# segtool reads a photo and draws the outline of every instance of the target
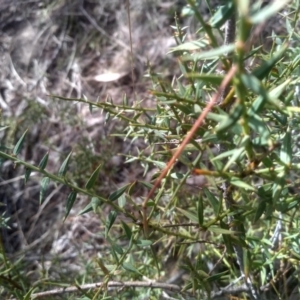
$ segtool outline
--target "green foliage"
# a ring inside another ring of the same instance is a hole
[[[260,49],[247,52],[243,43],[250,33],[245,23],[258,24],[282,8],[282,4],[270,5],[261,11],[251,12],[240,1],[236,1],[240,6],[238,35],[238,43],[219,47],[217,35],[203,20],[194,1],[188,1],[190,12],[199,22],[200,41],[185,42],[185,28],[174,27],[177,46],[171,49],[178,57],[181,74],[169,82],[149,67],[149,75],[154,83],[152,93],[156,99],[155,108],[144,107],[142,101],[129,105],[78,99],[94,110],[101,109],[110,117],[114,117],[126,123],[124,138],[133,140],[142,137],[148,146],[138,149],[138,155],[127,156],[127,163],[139,161],[146,175],[151,170],[160,173],[166,166],[177,147],[189,131],[226,75],[218,71],[220,64],[228,71],[227,54],[238,67],[226,99],[210,111],[174,167],[163,180],[144,211],[140,200],[134,197],[133,189],[139,184],[150,192],[157,174],[148,181],[138,180],[113,190],[108,197],[99,194],[96,186],[101,164],[88,176],[82,186],[68,180],[68,168],[72,161],[72,152],[67,156],[55,175],[46,170],[49,153],[44,156],[37,167],[18,158],[26,135],[26,130],[12,151],[1,151],[0,156],[26,168],[25,177],[27,183],[31,171],[39,172],[43,177],[41,181],[40,200],[41,204],[50,181],[63,184],[70,189],[66,202],[66,219],[79,195],[87,195],[91,200],[80,214],[97,213],[104,224],[104,237],[110,248],[95,259],[96,275],[87,279],[102,278],[104,285],[94,290],[79,293],[86,299],[101,299],[140,298],[157,299],[166,291],[175,299],[208,299],[217,293],[217,287],[227,287],[234,281],[238,282],[241,273],[252,280],[253,285],[259,292],[262,285],[271,290],[268,274],[279,280],[287,275],[277,269],[278,261],[285,269],[297,267],[300,256],[299,232],[299,197],[298,192],[300,166],[297,139],[300,134],[299,103],[299,37],[293,30],[294,19],[286,19],[291,29],[287,40],[292,46],[287,47],[285,40],[274,37],[270,53],[265,53]],[[32,291],[10,264],[2,250],[1,279],[14,296],[20,299]],[[151,285],[138,288],[133,282],[149,280],[168,282],[174,265],[185,272],[179,292],[173,292],[169,287],[155,289]],[[219,27],[233,14],[233,3],[215,12],[210,24]],[[132,281],[132,286],[123,288],[119,295],[104,288],[112,281]],[[196,185],[191,190],[187,185],[187,180],[203,176],[204,183]],[[148,236],[144,233],[143,214],[146,210],[149,230]],[[241,249],[243,266],[239,265],[236,249]],[[291,3],[291,11],[298,13],[300,8]],[[78,277],[77,285],[83,285],[86,279]],[[287,288],[276,292],[287,297]],[[41,291],[45,288],[36,282],[36,290]],[[61,98],[64,102],[74,100]]]

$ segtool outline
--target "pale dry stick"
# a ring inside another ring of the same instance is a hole
[[[117,288],[132,287],[141,288],[146,287],[154,289],[163,289],[179,293],[181,291],[181,287],[177,285],[165,283],[156,282],[132,281],[118,282],[120,281],[111,281],[107,283],[101,282],[95,283],[68,287],[55,289],[43,292],[31,294],[31,298],[36,299],[41,298],[68,293],[80,292],[82,290],[97,289],[102,288],[106,286],[108,289],[113,288]],[[11,300],[16,300],[15,298]]]
[[[93,289],[98,289],[106,286],[108,290],[118,289],[122,289],[127,287],[136,288],[146,288],[167,290],[171,292],[182,293],[182,287],[178,285],[167,283],[157,282],[149,281],[151,282],[137,281],[123,281],[125,282],[117,281],[111,281],[107,283],[101,282],[82,285],[72,286],[59,288],[38,293],[34,293],[30,295],[31,299],[38,299],[45,298],[49,299],[49,297],[56,295],[61,295],[65,293],[73,293]],[[211,293],[210,299],[216,299],[221,296],[230,295],[236,294],[237,295],[243,292],[248,292],[248,288],[245,286],[238,286],[240,287],[224,288],[217,292]],[[10,300],[17,300],[15,297]],[[188,294],[190,293],[184,292]]]
[[[169,162],[156,181],[154,185],[147,196],[142,205],[143,213],[143,225],[144,231],[146,238],[148,235],[148,231],[147,208],[147,204],[160,184],[162,180],[167,174],[174,164],[188,143],[192,138],[203,121],[207,115],[217,102],[222,93],[226,88],[237,71],[237,68],[234,64],[223,80],[220,87],[211,99],[211,100],[206,106],[194,124],[191,129],[187,134],[185,138],[174,154]]]

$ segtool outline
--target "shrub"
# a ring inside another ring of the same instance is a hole
[[[260,9],[258,5],[248,6],[248,1],[229,2],[217,10],[212,10],[213,16],[208,24],[203,19],[195,2],[189,0],[185,12],[194,16],[199,28],[193,41],[187,41],[186,27],[182,29],[177,19],[174,34],[177,45],[170,50],[177,56],[181,74],[169,82],[149,66],[148,74],[154,84],[151,93],[155,98],[155,105],[151,107],[144,106],[142,101],[135,101],[132,105],[125,97],[122,104],[115,104],[110,100],[99,102],[83,99],[76,100],[89,106],[91,110],[102,109],[108,123],[113,117],[126,123],[123,137],[133,143],[139,139],[144,141],[141,147],[137,145],[135,152],[125,158],[127,165],[138,161],[143,169],[144,176],[113,191],[106,198],[97,192],[97,181],[102,165],[98,166],[81,187],[68,179],[68,167],[72,158],[72,153],[65,159],[57,174],[46,172],[48,153],[36,167],[18,158],[27,132],[17,142],[12,152],[1,151],[0,156],[26,168],[25,177],[28,181],[32,170],[42,174],[40,198],[41,203],[50,181],[66,185],[70,190],[66,203],[66,219],[79,193],[88,196],[90,201],[80,214],[96,213],[103,222],[104,238],[109,248],[99,254],[93,263],[95,275],[88,278],[101,277],[102,284],[83,285],[66,289],[71,293],[77,291],[89,299],[133,298],[170,299],[215,299],[227,295],[243,295],[252,299],[286,299],[298,294],[297,266],[300,253],[298,234],[299,203],[297,174],[300,167],[298,159],[299,109],[299,37],[295,31],[300,4],[290,3],[285,19],[287,31],[286,36],[271,35],[271,42],[264,45],[269,51],[252,43],[259,37],[265,20],[280,11],[289,1],[275,2]],[[221,25],[232,21],[234,13],[238,15],[236,42],[223,45]],[[19,298],[31,290],[11,287],[12,294]],[[8,271],[8,263],[1,271]]]

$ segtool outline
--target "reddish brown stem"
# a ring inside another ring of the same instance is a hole
[[[223,92],[229,84],[236,72],[237,68],[235,65],[233,65],[223,80],[219,88],[212,98],[210,102],[206,106],[194,124],[191,129],[187,134],[181,145],[178,148],[165,168],[157,179],[154,185],[147,196],[142,205],[143,213],[143,223],[144,233],[147,238],[148,235],[148,231],[147,208],[147,204],[160,184],[162,180],[167,174],[174,164],[188,143],[192,138],[199,127],[209,112],[213,107]]]

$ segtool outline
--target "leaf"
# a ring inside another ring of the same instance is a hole
[[[87,188],[85,189],[91,189],[94,185],[97,179],[98,179],[98,174],[99,176],[100,169],[102,165],[101,163],[93,173],[87,182],[85,187]]]
[[[28,131],[28,129],[26,129],[26,130],[18,141],[13,150],[13,155],[17,156],[20,152],[22,148],[24,141],[26,135]]]
[[[82,215],[91,211],[93,211],[92,203],[91,202],[87,205],[86,206],[86,207],[79,212],[79,215]]]
[[[90,102],[89,104],[89,110],[92,115],[93,112],[93,106]]]
[[[58,176],[62,177],[65,176],[65,175],[67,171],[68,166],[72,153],[72,151],[71,151],[66,158],[62,164],[58,172]]]
[[[27,168],[25,168],[25,172],[24,179],[25,185],[27,183],[30,177],[30,175],[32,171],[31,169]]]
[[[225,5],[220,6],[216,13],[213,16],[210,20],[209,22],[210,26],[216,28],[220,28],[231,16],[234,12],[234,6],[232,2],[230,2]]]
[[[190,220],[193,222],[199,223],[197,222],[199,222],[198,219],[197,215],[194,214],[186,210],[182,209],[178,207],[175,208],[179,211]]]
[[[117,213],[116,211],[112,211],[108,214],[105,226],[105,238],[107,238],[107,236],[109,232],[109,231],[114,223],[117,217]]]
[[[49,154],[49,150],[45,155],[40,162],[38,167],[42,170],[44,170],[47,165]]]
[[[118,198],[118,204],[120,208],[123,208],[125,206],[126,202],[126,196],[127,195],[123,194]]]
[[[203,189],[203,190],[214,211],[214,213],[217,217],[219,213],[219,208],[220,204],[218,199],[206,188]]]
[[[132,236],[132,232],[130,228],[126,223],[121,220],[122,226],[126,235],[127,239],[130,240]]]
[[[97,210],[97,209],[100,205],[101,207],[102,201],[97,197],[92,197],[91,201],[91,205],[94,213],[95,212],[96,214]]]
[[[123,265],[122,265],[125,270],[128,271],[141,275],[142,275],[132,264],[128,262],[124,262]]]
[[[203,200],[202,195],[199,195],[198,200],[198,205],[197,209],[198,215],[198,222],[201,227],[203,225],[204,217],[204,211]]]
[[[276,99],[279,98],[289,85],[291,83],[291,79],[287,79],[287,80],[279,85],[275,85],[277,86],[269,92],[270,97],[272,100],[272,98]]]
[[[201,48],[203,48],[207,46],[206,44],[200,41],[190,41],[192,42],[188,42],[184,43],[172,48],[171,49],[168,53],[168,54],[173,52],[180,51],[190,51],[197,50]]]
[[[109,270],[108,270],[103,262],[103,260],[99,257],[98,256],[96,263],[97,261],[97,263],[101,269],[103,273],[107,276],[110,274]],[[103,298],[101,299],[103,300]]]
[[[111,201],[114,201],[118,199],[127,189],[128,188],[131,186],[131,183],[128,184],[122,187],[110,194],[108,199]]]
[[[265,125],[261,118],[257,115],[254,115],[250,117],[249,116],[248,123],[250,127],[258,136],[252,140],[252,144],[255,145],[264,146],[269,144],[270,134],[268,127]]]
[[[41,180],[40,189],[40,200],[39,198],[40,204],[42,204],[44,196],[49,184],[50,180],[50,178],[49,177],[45,177]]]
[[[254,116],[259,113],[260,113],[263,108],[265,104],[267,99],[265,97],[259,96],[258,96],[251,106],[247,113],[249,117],[250,116]]]
[[[232,110],[225,120],[221,122],[221,124],[217,127],[217,131],[218,133],[222,133],[226,131],[234,125],[239,119],[242,114],[243,110],[242,105],[236,105]]]
[[[227,278],[223,276],[226,276],[228,276],[228,272],[230,271],[225,271],[220,273],[219,273],[208,277],[206,280],[208,282],[213,282],[221,279],[222,281],[222,277],[224,277],[224,279]]]
[[[72,208],[77,196],[77,192],[73,190],[68,196],[66,206],[66,211],[65,215],[64,220],[65,221],[70,212],[70,211]]]
[[[248,113],[250,115],[252,115],[260,112],[265,104],[269,98],[269,96],[267,92],[262,85],[260,80],[258,80],[255,76],[248,74],[244,74],[240,77],[245,87],[251,90],[255,93],[259,95],[259,96],[253,104]]]
[[[137,240],[136,243],[137,246],[142,247],[147,247],[152,245],[153,243],[152,241],[148,240]]]
[[[291,164],[292,156],[292,150],[291,133],[289,130],[285,135],[283,139],[282,145],[280,151],[280,158],[283,163],[287,165],[289,165]]]
[[[228,161],[223,169],[223,171],[225,171],[235,162],[239,159],[239,160],[244,156],[246,152],[244,147],[240,147],[242,148],[236,149],[235,150],[232,156]]]
[[[229,45],[221,46],[221,47],[213,49],[214,50],[205,51],[201,53],[198,54],[188,55],[183,56],[182,60],[185,61],[194,61],[210,59],[215,59],[221,56],[222,55],[228,54],[234,51],[235,47],[234,43]]]
[[[170,177],[175,179],[179,179],[179,180],[184,178],[184,175],[182,173],[176,172],[175,173],[171,173],[170,176]]]
[[[92,198],[89,204],[86,205],[85,208],[82,209],[79,213],[79,215],[82,215],[88,212],[92,211],[96,212],[97,208],[103,203],[98,197],[92,197]]]
[[[278,1],[271,1],[271,4],[268,5],[261,9],[256,13],[252,16],[251,16],[249,21],[253,24],[257,24],[265,22],[267,19],[274,15],[282,9],[285,8],[290,1],[291,0],[282,0]]]
[[[255,224],[257,222],[265,211],[266,209],[266,202],[261,200],[260,201],[260,202],[255,213],[254,220],[253,220]]]
[[[235,233],[234,231],[228,229],[224,229],[219,227],[213,226],[211,226],[207,228],[207,230],[218,234],[231,234],[231,235]]]
[[[262,164],[263,163],[265,167],[270,168],[274,167],[273,161],[268,157],[264,157],[262,160]]]
[[[236,150],[237,149],[232,149],[234,150],[229,150],[222,153],[211,159],[211,161],[214,161],[221,160],[234,154]]]
[[[187,78],[198,79],[203,81],[209,83],[217,85],[220,85],[222,82],[224,78],[224,76],[212,74],[205,74],[193,73],[189,73],[185,75]]]
[[[244,270],[245,278],[247,279],[249,276],[251,268],[252,270],[251,266],[251,263],[250,254],[248,250],[244,248],[243,249],[243,260]]]
[[[272,56],[269,60],[264,62],[256,69],[251,73],[260,80],[265,79],[279,60],[280,60],[287,49],[287,46],[284,46]]]
[[[122,247],[118,245],[113,242],[111,242],[111,246],[114,250],[115,252],[121,255],[124,253],[124,252]]]
[[[230,183],[236,186],[244,189],[249,190],[255,191],[255,188],[254,188],[250,185],[236,177],[231,177],[230,179]]]
[[[287,124],[288,119],[286,115],[280,115],[277,111],[276,114],[273,110],[271,113],[272,115],[281,125],[286,126]]]

